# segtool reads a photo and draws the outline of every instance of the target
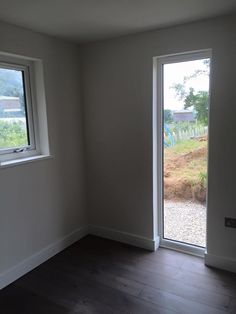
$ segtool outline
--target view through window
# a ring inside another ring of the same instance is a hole
[[[26,103],[26,99],[24,83],[24,72],[20,70],[10,68],[0,67],[0,151],[4,151],[13,148],[18,148],[25,147],[30,145],[30,141],[28,133],[27,110]]]
[[[210,68],[210,58],[183,62],[163,64],[163,90],[164,94],[163,123],[163,142],[164,146],[163,159],[163,177],[164,203],[163,214],[164,222],[163,235],[164,239],[168,239],[202,247],[206,247],[206,207],[207,185],[207,164],[208,130],[209,74]]]

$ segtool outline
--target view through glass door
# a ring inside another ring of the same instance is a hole
[[[162,65],[162,105],[163,119],[162,123],[163,145],[163,169],[162,188],[163,194],[162,211],[162,238],[164,242],[175,242],[180,244],[197,248],[206,248],[206,225],[207,181],[208,141],[209,88],[210,58],[201,56],[199,59],[191,56],[185,61],[183,56],[181,60],[176,62],[174,57],[166,58]]]

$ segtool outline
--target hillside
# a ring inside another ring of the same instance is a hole
[[[206,181],[207,159],[207,137],[203,137],[198,139],[193,139],[182,141],[172,147],[164,149],[164,199],[175,200],[194,200],[203,203],[206,201]]]

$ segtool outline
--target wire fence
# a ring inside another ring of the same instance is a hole
[[[165,147],[169,147],[180,141],[186,140],[203,137],[207,136],[208,132],[208,127],[198,123],[193,124],[184,122],[182,123],[178,123],[168,124],[170,125],[165,124],[164,129],[164,141]]]
[[[196,138],[200,137],[205,136],[208,134],[208,128],[205,126],[194,126],[189,128],[184,130],[185,129],[177,129],[172,131],[173,136],[175,140],[175,141],[188,140],[186,139]]]

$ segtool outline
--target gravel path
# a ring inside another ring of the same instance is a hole
[[[164,224],[165,228],[164,233],[164,237],[170,239],[177,240],[183,242],[205,247],[206,245],[205,239],[206,229],[206,206],[190,201],[181,202],[177,202],[169,201],[165,200],[164,205]]]

